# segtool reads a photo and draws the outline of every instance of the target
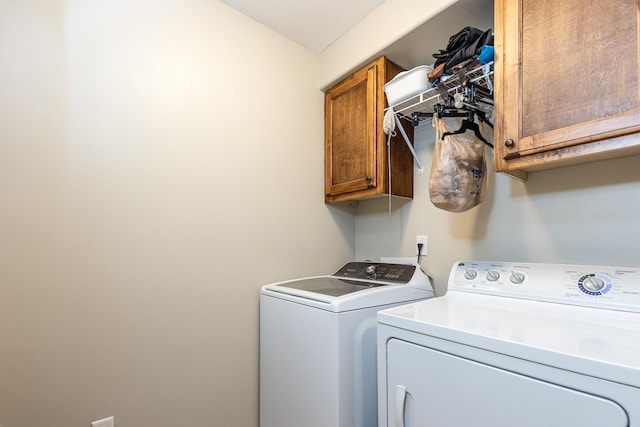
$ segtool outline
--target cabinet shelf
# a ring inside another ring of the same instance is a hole
[[[462,76],[455,74],[433,87],[419,94],[413,96],[386,109],[393,108],[395,114],[399,117],[410,121],[417,124],[414,120],[414,116],[419,120],[424,120],[425,116],[434,114],[436,104],[447,104],[448,101],[453,99],[456,93],[464,93],[468,83],[473,83],[485,89],[492,97],[493,93],[493,61],[471,69]],[[446,92],[450,98],[449,100],[443,100],[443,96]],[[422,116],[414,113],[424,113]]]

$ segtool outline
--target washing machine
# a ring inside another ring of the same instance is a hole
[[[455,263],[451,271],[445,296],[381,311],[378,315],[379,426],[408,427],[640,427],[640,269],[594,266],[468,261]]]
[[[432,297],[433,289],[430,279],[415,265],[362,262],[350,262],[333,274],[299,279],[263,286],[260,292],[260,427],[370,427],[377,425],[376,314],[378,310]]]

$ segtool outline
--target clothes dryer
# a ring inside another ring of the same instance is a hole
[[[455,263],[451,271],[446,296],[378,312],[379,426],[408,427],[514,427],[640,427],[640,269],[591,266],[471,261]]]

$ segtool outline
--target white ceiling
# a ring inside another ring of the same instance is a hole
[[[386,0],[219,0],[256,21],[272,29],[288,38],[313,51],[319,53],[357,24],[372,11]]]

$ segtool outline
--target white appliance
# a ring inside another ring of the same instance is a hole
[[[365,262],[350,262],[332,275],[305,278],[263,286],[260,295],[260,427],[370,427],[377,424],[376,312],[382,309],[434,296],[430,280],[417,265],[390,264]]]
[[[379,426],[410,427],[640,427],[640,269],[567,265],[491,262],[456,262],[452,268],[446,296],[378,312]]]

